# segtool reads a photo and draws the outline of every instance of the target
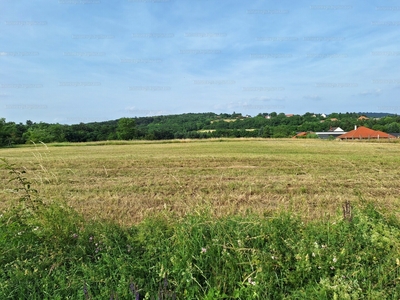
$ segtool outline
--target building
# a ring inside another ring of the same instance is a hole
[[[389,135],[392,135],[396,137],[396,138],[400,138],[400,133],[389,133]]]
[[[344,131],[344,130],[339,127],[332,127],[327,131],[332,132],[341,132],[343,135]]]
[[[331,138],[333,139],[338,137],[346,133],[344,130],[339,127],[332,127],[326,132],[316,132],[319,138],[323,139],[327,139]]]
[[[337,138],[342,140],[367,139],[394,139],[397,137],[396,136],[380,131],[373,130],[369,128],[362,126],[359,127],[355,126],[355,129],[339,136]]]
[[[291,138],[297,138],[306,137],[307,135],[308,134],[312,132],[300,132],[298,133],[294,136]]]

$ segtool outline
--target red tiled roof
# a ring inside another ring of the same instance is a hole
[[[373,130],[363,126],[361,126],[356,129],[339,136],[337,137],[340,139],[359,139],[378,138],[394,138],[396,137],[385,132]]]
[[[305,136],[309,133],[306,132],[301,132],[296,135],[292,137],[295,138]]]

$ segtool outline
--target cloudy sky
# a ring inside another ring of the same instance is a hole
[[[318,1],[194,0],[36,0],[0,0],[0,116],[8,121],[21,122],[28,120],[67,124],[118,119],[116,118],[194,112],[237,112],[253,115],[263,112],[306,113],[355,112],[366,111],[400,113],[400,4],[395,0],[367,1]]]

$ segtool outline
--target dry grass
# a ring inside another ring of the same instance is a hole
[[[108,143],[79,144],[61,147],[55,147],[42,145],[0,150],[0,156],[27,169],[27,175],[44,199],[62,199],[89,218],[112,219],[122,224],[127,225],[139,222],[146,216],[161,212],[173,213],[178,217],[198,210],[209,209],[215,216],[250,211],[262,214],[278,210],[288,210],[301,214],[305,219],[328,217],[340,209],[346,200],[356,203],[360,200],[359,193],[364,199],[376,201],[377,206],[394,211],[399,211],[400,179],[400,143],[379,143],[308,140],[295,140],[227,139],[221,140],[184,141],[168,143],[152,142]],[[1,170],[0,175],[0,199],[3,209],[11,198],[7,171]]]

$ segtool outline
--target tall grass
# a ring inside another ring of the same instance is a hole
[[[181,219],[175,219],[173,214],[159,214],[131,227],[122,227],[111,221],[87,221],[80,215],[64,204],[56,201],[35,207],[35,213],[18,206],[3,213],[0,220],[0,299],[400,299],[400,222],[389,214],[382,215],[372,204],[366,202],[351,209],[351,218],[343,218],[341,211],[330,221],[318,220],[305,223],[299,218],[288,213],[266,213],[263,217],[258,214],[232,215],[216,218],[209,212],[205,211],[190,214]],[[30,194],[30,186],[23,193]],[[23,187],[27,184],[17,178]]]
[[[251,143],[252,151],[244,143],[231,141],[228,147],[203,142],[198,144],[171,144],[121,145],[111,148],[100,145],[95,153],[86,153],[87,147],[64,147],[56,153],[52,149],[42,155],[35,152],[33,164],[23,157],[33,149],[13,149],[13,164],[3,159],[4,172],[0,172],[2,182],[8,189],[2,189],[2,198],[7,200],[0,213],[0,299],[400,299],[400,222],[397,217],[395,187],[398,170],[397,145],[364,144],[366,157],[350,147],[342,150],[336,144],[279,142],[270,146],[262,142]],[[313,219],[317,210],[326,214]],[[89,202],[92,197],[105,202]],[[204,153],[204,145],[209,146],[208,153]],[[111,201],[117,208],[109,209]],[[327,157],[333,161],[324,164]]]

